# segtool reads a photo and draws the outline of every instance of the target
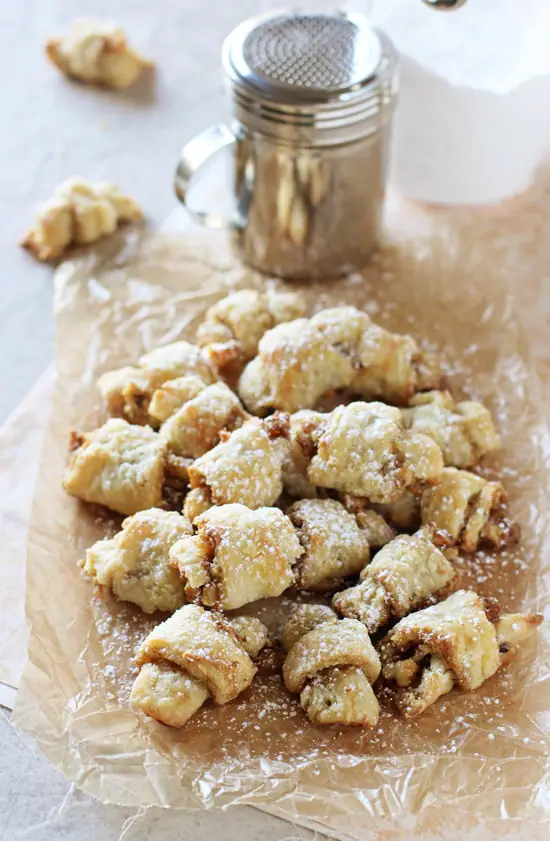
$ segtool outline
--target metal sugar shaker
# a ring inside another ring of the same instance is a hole
[[[366,18],[358,14],[297,14],[279,12],[247,21],[236,28],[225,41],[222,54],[223,71],[232,106],[231,124],[210,127],[183,148],[175,178],[176,194],[197,221],[211,228],[230,227],[238,255],[245,263],[265,273],[294,279],[342,275],[363,267],[378,242],[384,197],[391,125],[397,90],[397,64],[395,50],[386,35],[373,29]],[[189,187],[212,154],[229,147],[232,151],[234,213],[231,219],[191,208],[188,199]]]

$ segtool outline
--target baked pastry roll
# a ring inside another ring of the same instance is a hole
[[[263,292],[252,289],[244,289],[233,293],[222,299],[207,310],[204,322],[198,327],[196,339],[198,345],[206,349],[211,360],[219,372],[225,375],[229,365],[230,371],[236,364],[242,366],[256,355],[259,342],[264,334],[278,324],[296,319],[303,315],[305,307],[302,297],[296,293],[271,290]]]
[[[170,565],[169,550],[178,540],[193,533],[192,527],[187,518],[177,513],[154,508],[138,513],[124,520],[121,531],[110,539],[99,540],[87,550],[83,568],[98,584],[110,588],[118,600],[136,603],[146,614],[158,611],[174,612],[186,602],[183,582],[177,571]]]
[[[302,553],[302,548],[290,520],[278,508],[261,508],[251,510],[240,504],[231,504],[212,508],[195,520],[197,535],[179,540],[170,548],[170,557],[185,583],[185,592],[189,600],[222,610],[232,610],[259,599],[278,596],[294,583],[293,566]]]
[[[381,514],[371,508],[369,501],[361,497],[356,497],[350,494],[341,493],[337,496],[348,512],[354,515],[357,524],[365,536],[371,548],[378,549],[392,541],[396,534],[394,529]]]
[[[327,337],[332,346],[342,348],[352,361],[356,372],[350,388],[353,393],[370,400],[376,399],[401,405],[406,404],[416,392],[437,387],[441,377],[438,362],[434,356],[421,350],[411,335],[393,333],[372,322],[367,314],[351,306],[324,309],[312,317],[311,323]]]
[[[121,419],[110,419],[101,427],[89,433],[71,432],[71,453],[69,463],[64,473],[63,486],[68,493],[87,502],[103,505],[122,514],[130,515],[142,510],[158,507],[162,501],[162,491],[165,469],[166,445],[159,435],[149,428],[132,425]]]
[[[64,182],[58,187],[50,200],[39,207],[35,215],[36,219],[35,226],[22,238],[21,245],[29,250],[38,260],[45,261],[58,260],[71,245],[87,245],[113,233],[120,224],[141,220],[143,216],[142,210],[134,200],[122,194],[116,185],[109,183],[91,183],[82,179],[73,178]]]
[[[420,498],[407,489],[400,498],[390,503],[373,505],[374,510],[378,513],[388,522],[397,529],[409,531],[415,531],[421,526]]]
[[[248,641],[244,626],[247,620],[242,616],[236,629],[222,615],[207,611],[197,605],[185,605],[164,622],[155,627],[141,644],[136,660],[141,669],[131,689],[130,704],[134,710],[140,710],[164,724],[175,727],[182,727],[210,696],[216,704],[227,704],[251,685],[256,669],[247,648]],[[251,638],[257,642],[252,649],[253,655],[257,648],[259,620],[251,618],[248,622]]]
[[[372,562],[362,570],[359,584],[335,595],[332,604],[337,613],[345,617],[356,619],[364,623],[370,633],[375,633],[392,619],[400,618],[419,607],[433,596],[442,596],[452,583],[455,577],[453,566],[432,542],[430,530],[423,528],[412,536],[404,535],[397,537],[381,549]]]
[[[311,603],[304,603],[294,607],[284,625],[282,631],[281,640],[284,651],[288,653],[295,643],[299,641],[302,637],[317,626],[326,622],[339,623],[339,618],[330,607],[324,605]]]
[[[324,394],[330,391],[350,386],[354,375],[353,365],[349,358],[331,345],[321,332],[315,328],[309,320],[303,318],[278,325],[266,333],[259,342],[258,355],[245,368],[239,380],[238,390],[243,403],[253,414],[263,415],[272,409],[280,409],[289,412],[313,408]]]
[[[440,484],[423,492],[421,503],[421,511],[422,523],[434,527],[436,534],[436,539],[443,544],[456,545],[465,552],[473,552],[484,542],[498,549],[519,537],[519,528],[509,517],[506,492],[498,482],[490,482],[472,473],[448,467],[443,470]]]
[[[258,346],[258,356],[247,365],[240,379],[239,393],[248,409],[255,414],[264,414],[271,409],[282,409],[290,412],[314,407],[323,395],[337,389],[347,388],[354,394],[370,399],[379,398],[392,403],[406,404],[417,391],[437,388],[440,380],[439,366],[434,356],[423,352],[411,336],[394,334],[373,323],[367,315],[353,307],[340,307],[321,311],[310,319],[299,319],[277,327],[265,333]]]
[[[191,375],[207,384],[215,382],[217,377],[211,365],[197,346],[185,341],[178,341],[158,348],[140,357],[136,366],[128,366],[106,373],[99,378],[97,384],[111,414],[115,416],[122,417],[133,423],[154,423],[158,420],[157,416],[150,418],[149,407],[155,391],[168,381]],[[188,389],[192,387],[188,382]]]
[[[213,505],[225,505],[231,503],[240,503],[252,509],[273,505],[283,491],[282,476],[283,450],[277,446],[277,438],[286,435],[288,430],[288,420],[283,416],[275,416],[263,422],[254,420],[247,423],[227,436],[223,435],[220,443],[195,461],[189,468],[189,480],[191,487],[184,504],[184,510],[191,521]]]
[[[542,622],[542,616],[531,614],[500,615],[492,603],[488,610],[483,600],[474,592],[461,590],[448,597],[445,601],[405,617],[389,632],[380,645],[382,676],[401,714],[410,719],[422,713],[441,696],[449,692],[455,686],[467,691],[475,690],[497,671],[499,666],[509,661],[511,652]]]
[[[244,410],[237,396],[222,381],[208,386],[204,384],[201,390],[193,397],[186,402],[162,424],[160,432],[162,438],[166,441],[169,451],[183,457],[198,458],[213,448],[218,443],[221,430],[232,431],[242,425],[245,420],[250,417]],[[157,402],[150,413],[158,408]],[[174,381],[181,384],[182,379]]]
[[[302,410],[290,415],[290,428],[287,447],[285,451],[282,468],[284,489],[289,495],[300,499],[317,497],[317,489],[308,478],[308,470],[311,459],[314,453],[312,434],[314,430],[327,417],[323,413],[310,410]]]
[[[148,410],[148,419],[155,425],[160,426],[179,410],[184,405],[195,398],[209,385],[196,374],[190,374],[166,381],[153,391]]]
[[[455,403],[450,393],[446,391],[431,391],[423,394],[417,394],[410,401],[411,408],[403,409],[403,415],[407,428],[431,437],[435,440],[441,449],[446,465],[462,468],[473,467],[486,454],[500,448],[501,444],[490,413],[481,403],[474,401],[462,401]]]
[[[368,563],[370,556],[369,544],[366,536],[359,527],[355,517],[347,511],[339,501],[328,499],[305,499],[295,503],[288,509],[287,513],[294,526],[303,551],[296,568],[296,585],[304,589],[332,589],[344,578],[356,574]]]
[[[351,619],[335,620],[331,616],[325,622],[321,610],[316,614],[309,610],[302,619],[293,622],[292,629],[297,636],[301,623],[305,629],[317,619],[321,621],[295,641],[289,650],[283,666],[284,683],[289,692],[300,695],[300,703],[312,722],[321,725],[338,724],[375,726],[379,716],[379,705],[371,685],[379,677],[381,663],[363,623]],[[289,643],[293,636],[284,630],[283,635]]]
[[[49,39],[46,44],[46,53],[51,62],[67,76],[85,83],[119,89],[123,89],[132,85],[145,69],[151,68],[154,64],[129,46],[125,33],[120,27],[109,22],[93,20],[79,20],[74,22],[66,36]]]
[[[426,482],[438,482],[443,468],[441,453],[434,441],[426,436],[415,435],[405,432],[400,410],[378,402],[368,403],[358,402],[336,408],[314,429],[312,436],[315,452],[308,469],[308,478],[314,485],[368,498],[371,502],[388,503],[400,498],[407,488]]]

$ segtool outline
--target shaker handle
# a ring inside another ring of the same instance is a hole
[[[237,139],[229,127],[225,124],[219,124],[208,128],[196,136],[183,147],[175,174],[174,187],[177,198],[182,202],[193,219],[204,226],[214,229],[222,229],[234,226],[235,221],[225,216],[207,211],[193,210],[187,202],[187,195],[195,177],[207,161],[220,151],[235,144]]]

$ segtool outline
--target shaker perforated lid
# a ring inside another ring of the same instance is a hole
[[[366,18],[358,14],[336,14],[279,12],[249,20],[237,27],[225,41],[222,56],[224,70],[239,108],[254,119],[255,128],[280,136],[292,125],[303,136],[308,131],[322,141],[320,131],[330,143],[327,132],[332,134],[332,140],[342,142],[346,139],[344,127],[361,122],[377,113],[392,99],[395,92],[395,51],[387,38],[373,29]]]

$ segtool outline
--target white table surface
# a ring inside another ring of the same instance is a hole
[[[258,0],[118,0],[3,0],[0,4],[0,114],[0,250],[2,257],[0,294],[0,424],[6,419],[52,359],[52,272],[17,247],[17,242],[31,220],[34,206],[48,197],[62,179],[74,175],[115,181],[142,203],[152,224],[160,224],[175,206],[171,183],[175,159],[183,141],[207,125],[224,117],[224,102],[219,69],[219,51],[223,36],[241,19],[277,4]],[[64,839],[68,841],[157,841],[209,838],[213,841],[275,841],[313,836],[252,808],[240,807],[224,813],[188,813],[153,810],[133,821],[131,810],[100,805],[69,788],[67,782],[40,755],[33,755],[12,730],[6,713],[0,715],[0,837],[3,841]],[[44,60],[43,43],[48,36],[62,31],[75,16],[106,17],[122,24],[135,44],[159,63],[155,87],[140,87],[132,93],[113,94],[68,83]]]

